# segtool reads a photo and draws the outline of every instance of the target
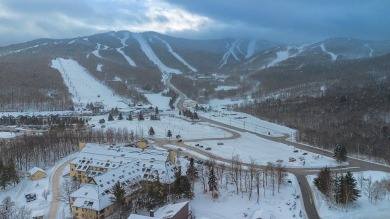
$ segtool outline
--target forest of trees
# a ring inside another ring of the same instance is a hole
[[[298,141],[332,150],[336,145],[344,145],[350,155],[353,154],[365,155],[373,158],[379,158],[390,162],[390,127],[388,123],[390,120],[390,78],[388,78],[379,81],[372,78],[361,84],[350,81],[342,81],[334,86],[328,87],[326,91],[320,96],[316,97],[306,96],[295,97],[284,99],[272,99],[243,106],[238,108],[238,110],[257,116],[263,119],[285,125],[294,128],[298,130],[296,137]]]

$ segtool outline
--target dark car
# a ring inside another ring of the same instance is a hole
[[[26,194],[25,197],[27,202],[28,202],[36,200],[36,194],[30,193],[31,194]]]
[[[178,142],[182,142],[182,139],[179,139]]]

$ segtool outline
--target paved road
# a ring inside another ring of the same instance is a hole
[[[72,159],[73,161],[73,158],[64,163],[58,168],[57,169],[53,175],[52,182],[52,199],[50,209],[48,216],[48,218],[57,218],[57,214],[59,206],[59,202],[60,190],[60,179],[65,168],[68,167],[69,164]]]
[[[295,142],[287,141],[291,137],[286,134],[281,137],[275,137],[257,133],[216,121],[204,117],[200,117],[200,121],[209,123],[229,131],[235,133],[233,130],[241,132],[248,132],[269,140],[272,141],[294,146],[295,147],[310,152],[329,157],[333,157],[333,152],[328,151],[318,148]],[[319,168],[287,168],[287,171],[295,175],[299,183],[305,208],[308,218],[313,219],[320,219],[314,203],[314,198],[309,184],[306,178],[307,175],[315,174],[316,172],[312,169],[319,171]],[[390,173],[390,167],[348,157],[348,164],[343,167],[333,167],[334,171],[341,172],[352,171],[350,172],[358,171],[373,170],[386,172]],[[210,154],[203,150],[186,145],[183,143],[178,144],[172,141],[158,142],[161,147],[167,148],[164,144],[174,144],[208,157],[211,157],[216,160],[229,163],[230,160]],[[184,104],[186,97],[182,92],[170,84],[168,77],[166,84],[178,94],[180,99],[177,103],[177,107],[181,110],[185,109]],[[234,136],[241,136],[237,133],[232,135],[230,139],[234,138]],[[251,164],[243,163],[241,164],[249,166]],[[197,139],[197,141],[202,141],[206,139]]]

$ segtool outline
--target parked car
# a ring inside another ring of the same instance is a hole
[[[304,153],[303,154],[303,155],[307,155],[309,153],[306,152]]]
[[[200,144],[196,144],[194,145],[198,147],[199,145]]]
[[[212,150],[210,149],[212,148],[209,147],[205,148],[205,150]]]
[[[292,151],[295,153],[296,153],[300,152],[297,150]]]
[[[218,142],[217,145],[224,145],[224,143],[222,142]]]
[[[179,139],[178,142],[182,142],[182,139]]]
[[[25,197],[27,202],[33,201],[36,200],[36,194],[32,193],[28,193],[30,194],[26,194]]]

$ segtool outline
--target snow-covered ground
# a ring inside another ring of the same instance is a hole
[[[265,121],[245,113],[223,110],[223,109],[216,112],[200,113],[200,115],[206,118],[226,124],[230,125],[246,130],[261,134],[264,134],[272,136],[282,136],[285,134],[291,135],[291,134],[295,133],[295,130],[290,128],[273,123]]]
[[[315,175],[311,175],[306,177],[307,178],[314,194],[316,207],[319,214],[323,219],[356,219],[361,218],[380,219],[389,218],[390,214],[390,202],[389,195],[382,200],[377,203],[370,203],[366,195],[362,192],[358,200],[351,204],[346,208],[327,202],[324,197],[322,193],[317,189],[313,183],[313,179],[317,176]],[[365,171],[360,173],[362,173],[364,178],[367,179],[371,176],[373,182],[377,180],[379,181],[384,178],[390,181],[390,174],[382,172],[376,171]],[[353,174],[355,179],[358,181],[358,176],[360,172],[354,172]],[[358,183],[358,190],[364,190],[364,185],[362,189]]]
[[[151,61],[159,68],[162,73],[166,74],[171,73],[177,74],[181,74],[183,73],[179,70],[168,67],[157,57],[152,49],[147,42],[140,33],[133,33],[133,35],[132,35],[138,42],[139,43],[142,50],[149,59]]]
[[[124,38],[121,38],[117,37],[114,33],[113,35],[119,39],[121,41],[122,47],[116,49],[126,60],[130,66],[136,67],[136,63],[127,55],[124,53],[123,48],[127,46],[126,41],[129,37],[129,32],[125,32],[124,34]]]
[[[108,119],[107,115],[103,115],[99,116],[94,116],[89,123],[90,125],[94,124],[96,129],[100,129],[99,119],[105,119],[106,121],[104,124],[106,129],[111,128],[126,128],[130,131],[132,131],[140,137],[149,137],[148,132],[149,128],[153,127],[155,134],[154,138],[166,138],[166,134],[168,130],[172,130],[173,138],[177,135],[180,135],[183,140],[191,139],[214,138],[222,138],[231,136],[231,134],[221,129],[209,126],[206,124],[197,124],[191,125],[191,123],[187,121],[167,115],[161,116],[161,120],[154,120],[152,121],[148,118],[142,121],[137,121],[137,115],[133,115],[134,117],[132,121],[126,120],[117,120],[117,118],[113,121],[107,121]]]
[[[239,40],[237,39],[229,46],[229,44],[226,46],[229,47],[229,48],[227,52],[223,55],[222,60],[219,62],[221,63],[219,67],[219,69],[223,67],[225,65],[226,65],[228,60],[230,56],[233,56],[234,59],[238,61],[240,60],[235,53],[234,50],[237,46],[239,42]]]
[[[50,204],[52,197],[52,185],[51,183],[54,172],[64,163],[69,160],[74,158],[77,154],[75,153],[64,158],[59,161],[55,166],[44,169],[46,173],[46,178],[41,179],[33,181],[26,177],[22,179],[20,183],[14,187],[11,186],[7,187],[5,191],[0,191],[0,201],[2,201],[5,197],[9,196],[14,201],[16,206],[20,207],[25,206],[33,211],[40,210],[44,210],[46,216],[50,208]],[[36,195],[36,200],[29,202],[27,202],[24,194],[35,193]],[[44,190],[50,191],[50,195],[48,197],[46,201],[42,195]]]
[[[278,160],[282,160],[281,164],[287,167],[294,167],[298,168],[334,166],[340,165],[334,159],[295,148],[291,146],[271,141],[246,132],[238,132],[242,137],[230,140],[205,140],[190,142],[185,142],[186,144],[195,148],[202,149],[213,155],[230,160],[233,156],[238,155],[243,162],[249,163],[253,157],[259,165],[266,165],[269,161],[274,163]],[[202,158],[198,153],[183,148],[183,151]],[[174,149],[178,149],[178,146],[168,145]],[[289,162],[291,158],[295,158],[295,161]],[[207,138],[205,133],[203,138]],[[195,146],[197,145],[201,145],[203,147]],[[209,150],[205,150],[207,148],[212,148]],[[293,151],[297,149],[297,152]]]
[[[189,204],[197,219],[236,219],[245,218],[252,219],[265,218],[270,219],[307,218],[306,215],[301,198],[296,198],[296,195],[300,195],[300,188],[296,179],[293,174],[288,174],[287,178],[291,180],[291,184],[282,186],[280,192],[275,191],[275,196],[272,196],[272,188],[266,187],[265,197],[263,188],[261,188],[260,193],[259,203],[256,203],[257,196],[254,191],[251,202],[248,199],[248,195],[246,194],[242,197],[241,193],[237,195],[233,184],[229,184],[226,189],[224,185],[219,185],[219,198],[213,201],[210,193],[203,194],[203,190],[202,186],[199,182],[195,184],[195,197]],[[302,213],[302,217],[300,217],[300,210]]]
[[[324,44],[321,44],[320,47],[322,50],[324,52],[330,55],[333,62],[334,61],[337,59],[337,55],[329,51],[325,48]]]
[[[156,106],[160,109],[158,110],[163,110],[165,111],[169,109],[170,109],[169,103],[170,97],[163,96],[160,94],[145,94],[145,96],[151,104],[151,105]]]
[[[179,61],[192,71],[195,72],[197,72],[197,69],[192,66],[186,61],[178,54],[174,51],[170,45],[164,40],[156,36],[154,36],[155,38],[159,40],[165,45],[168,50],[168,52],[169,52]]]
[[[217,86],[219,87],[215,88],[215,91],[228,90],[234,90],[239,88],[239,86]]]
[[[123,101],[128,101],[115,94],[113,91],[90,75],[91,74],[76,61],[69,59],[58,58],[53,60],[52,61],[52,67],[56,69],[60,72],[69,91],[72,95],[72,99],[74,103],[80,106],[87,105],[85,104],[90,103],[101,102],[108,110],[114,107],[123,108],[128,108],[127,104]]]
[[[101,49],[101,44],[97,43],[96,49],[92,52],[96,57],[101,58],[103,57],[99,54],[100,47]]]
[[[13,132],[1,132],[0,130],[0,139],[3,138],[12,138],[17,136],[19,134],[17,134]]]
[[[249,57],[253,56],[253,55],[255,51],[256,41],[255,39],[251,39],[251,40],[248,44],[247,52],[245,58],[249,58]]]

